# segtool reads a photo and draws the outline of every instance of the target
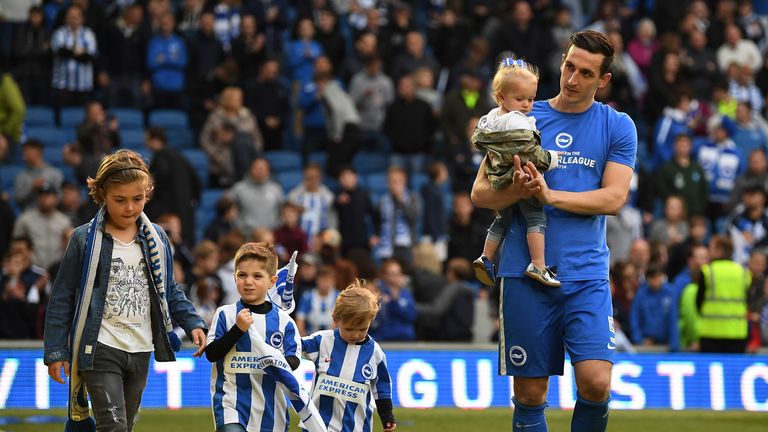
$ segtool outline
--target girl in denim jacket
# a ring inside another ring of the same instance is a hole
[[[65,430],[93,430],[96,423],[100,431],[131,431],[146,383],[151,353],[155,353],[155,361],[174,361],[181,342],[172,331],[171,317],[183,328],[199,349],[194,355],[199,357],[204,350],[206,325],[174,281],[171,248],[166,234],[159,226],[152,224],[143,211],[153,184],[147,165],[136,152],[121,150],[102,159],[95,179],[88,178],[90,195],[101,208],[93,220],[75,230],[68,244],[50,299],[45,323],[44,360],[52,379],[63,384],[62,369],[70,379],[69,416]],[[89,392],[95,420],[90,417],[88,405]]]

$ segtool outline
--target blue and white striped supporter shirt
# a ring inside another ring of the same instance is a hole
[[[52,79],[52,87],[56,89],[81,92],[89,92],[93,90],[93,62],[81,62],[70,56],[66,57],[54,54]],[[81,49],[90,56],[97,56],[97,42],[94,34],[88,27],[80,27],[77,31],[73,31],[66,25],[55,30],[51,40],[51,49],[55,53],[61,49],[76,51]]]
[[[317,191],[313,192],[307,190],[302,183],[289,192],[288,200],[303,208],[300,221],[301,228],[307,233],[308,238],[311,243],[316,235],[325,230],[330,228],[335,229],[337,226],[336,213],[333,207],[333,203],[335,198],[332,192],[325,185],[321,185]]]
[[[274,379],[259,369],[255,369],[248,373],[232,370],[230,365],[241,363],[245,365],[249,364],[249,359],[259,355],[251,338],[261,338],[286,356],[301,356],[301,343],[295,324],[288,314],[278,308],[273,307],[267,314],[252,313],[253,322],[248,332],[240,338],[225,359],[219,360],[212,364],[211,379],[211,389],[213,413],[217,430],[225,424],[238,423],[248,431],[287,432],[289,424],[286,395],[278,386]],[[237,303],[219,307],[214,316],[208,336],[208,343],[223,336],[236,322],[237,313],[245,307],[240,299]]]
[[[315,288],[304,293],[299,301],[297,311],[296,318],[305,320],[307,334],[312,333],[317,331],[331,329],[333,322],[332,314],[336,299],[338,296],[338,291],[334,289],[330,292],[325,297],[321,296],[317,288]]]
[[[344,341],[337,330],[320,331],[302,339],[302,346],[304,357],[314,362],[316,374],[311,395],[314,404],[318,409],[329,432],[369,432],[373,430],[372,418],[376,400],[392,398],[391,379],[387,368],[385,355],[379,344],[369,336],[363,343],[351,345]]]

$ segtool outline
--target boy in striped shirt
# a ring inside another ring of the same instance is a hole
[[[396,421],[393,413],[391,379],[387,368],[385,355],[379,344],[368,335],[368,330],[379,309],[378,298],[364,286],[364,281],[356,280],[338,295],[333,311],[333,321],[336,329],[320,331],[302,339],[304,357],[314,362],[316,373],[311,397],[329,432],[369,432],[373,430],[371,422],[373,415],[374,401],[385,432],[395,431]]]
[[[215,313],[208,336],[208,344],[205,351],[207,359],[212,362],[211,389],[214,422],[217,432],[242,432],[246,431],[273,432],[287,432],[289,424],[286,395],[292,404],[305,424],[315,425],[310,430],[325,431],[319,417],[307,394],[298,384],[291,372],[299,366],[301,351],[300,337],[294,322],[287,313],[266,299],[268,290],[276,282],[277,258],[273,247],[266,243],[248,243],[240,247],[235,256],[235,279],[238,292],[242,298],[234,304],[221,306]]]

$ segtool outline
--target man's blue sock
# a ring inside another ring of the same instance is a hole
[[[608,421],[608,409],[610,398],[602,402],[595,402],[587,400],[577,393],[577,400],[572,417],[571,428],[571,432],[606,432]]]
[[[530,406],[523,404],[513,397],[512,399],[515,406],[513,417],[513,432],[547,432],[548,430],[546,419],[544,414],[547,403],[536,406]]]

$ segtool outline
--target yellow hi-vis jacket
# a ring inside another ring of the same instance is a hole
[[[717,260],[701,268],[704,279],[705,295],[701,310],[701,317],[699,323],[699,337],[703,338],[724,339],[745,339],[748,333],[747,314],[747,290],[751,283],[751,273],[739,264],[730,260]]]

